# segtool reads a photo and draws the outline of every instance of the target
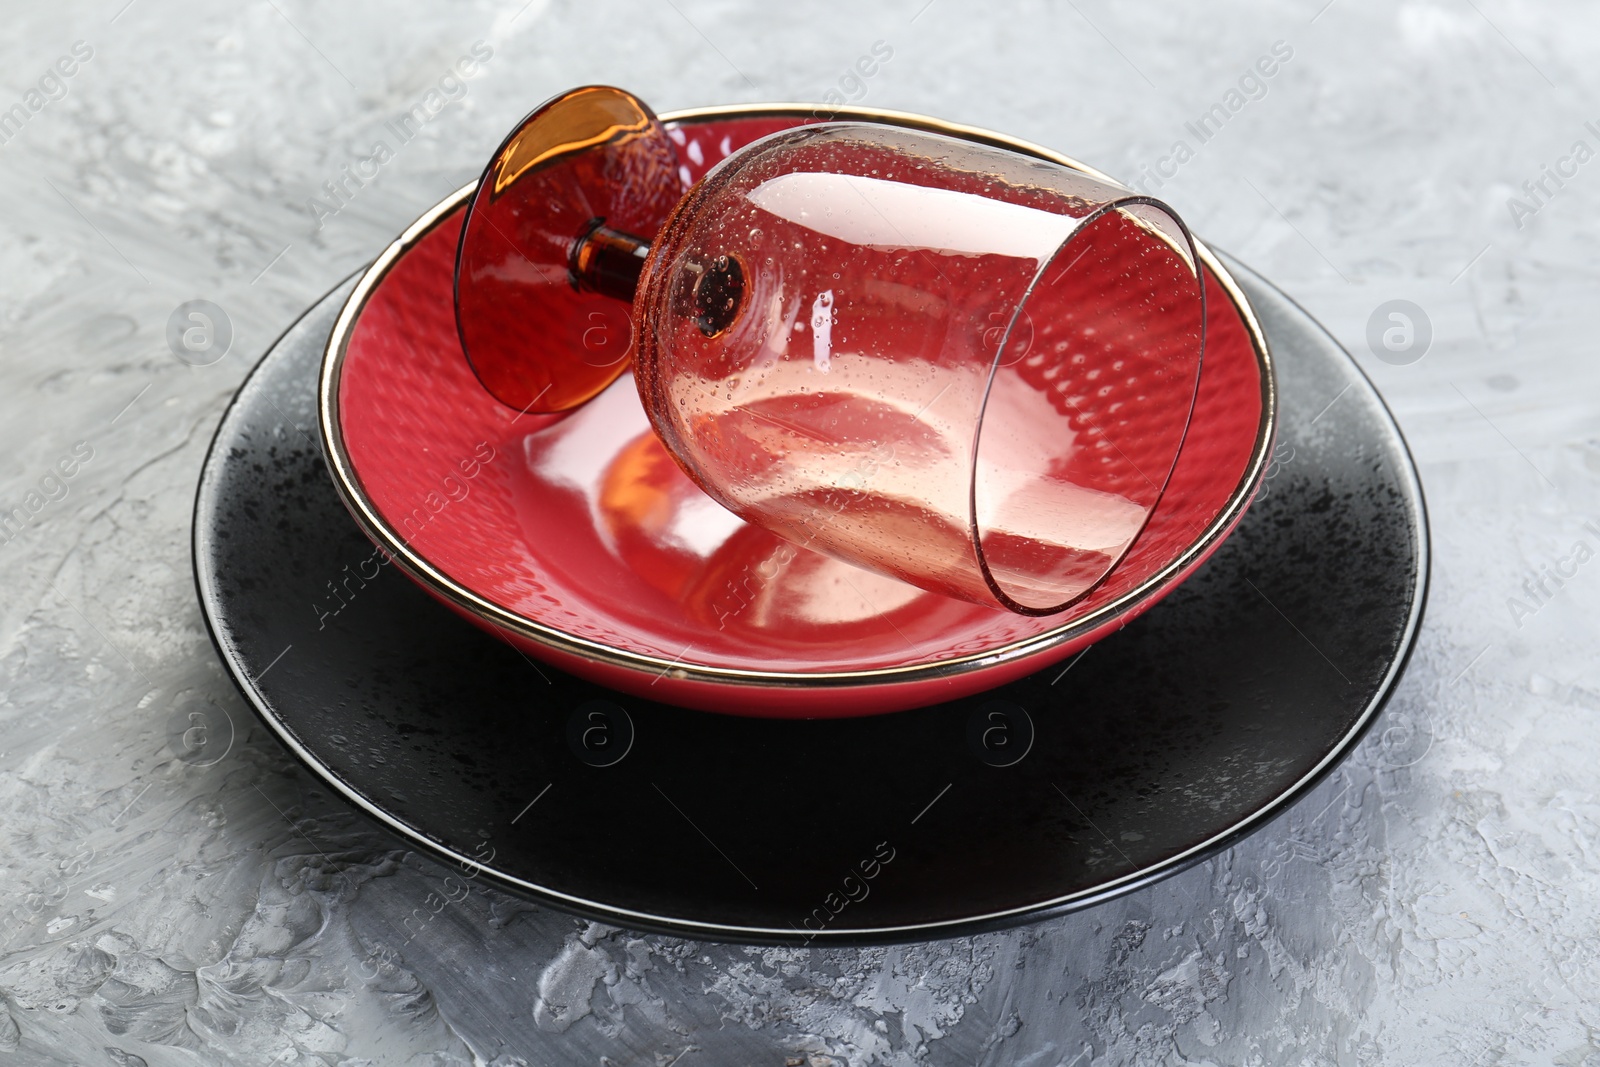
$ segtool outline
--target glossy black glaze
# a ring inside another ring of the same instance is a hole
[[[1082,907],[1173,873],[1262,825],[1328,771],[1359,739],[1397,678],[1419,624],[1427,573],[1425,510],[1404,441],[1353,361],[1301,310],[1249,271],[1229,263],[1256,305],[1278,361],[1282,426],[1267,490],[1213,560],[1152,612],[1070,662],[970,700],[882,717],[810,722],[741,719],[650,704],[534,664],[437,605],[377,555],[339,503],[316,442],[315,385],[322,348],[351,282],[323,299],[269,351],[224,418],[203,473],[195,514],[195,563],[203,608],[224,661],[263,720],[314,772],[395,832],[447,860],[478,859],[483,880],[614,924],[730,941],[905,941],[1011,924]]]

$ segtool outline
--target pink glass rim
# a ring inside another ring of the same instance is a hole
[[[1022,604],[1005,592],[990,568],[978,519],[977,490],[980,444],[994,382],[1014,331],[1040,280],[1097,218],[1132,205],[1146,205],[1162,212],[1182,234],[1196,282],[1200,323],[1206,322],[1206,289],[1203,264],[1191,232],[1180,216],[1161,200],[1143,195],[1130,195],[1107,202],[1085,216],[1047,259],[1041,262],[1033,280],[1019,301],[992,358],[973,434],[968,501],[970,533],[981,575],[996,599],[1008,609],[1022,615],[1043,616],[1060,613],[1090,595],[1106,580],[1135,545],[1158,508],[1187,437],[1197,393],[1192,394],[1177,448],[1160,487],[1137,532],[1099,578],[1076,594],[1053,606],[1037,608]],[[1206,331],[1202,327],[1199,338],[1199,351],[1196,361],[1196,381],[1203,370]]]

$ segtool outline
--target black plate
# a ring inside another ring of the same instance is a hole
[[[352,281],[322,299],[267,353],[224,416],[201,477],[193,531],[197,589],[214,639],[238,686],[266,723],[316,775],[410,842],[501,887],[610,923],[706,938],[766,942],[874,942],[968,933],[1079,909],[1174,873],[1257,829],[1318,780],[1359,740],[1398,678],[1419,625],[1427,579],[1426,517],[1419,485],[1400,432],[1356,364],[1307,314],[1250,271],[1229,262],[1258,312],[1278,362],[1282,428],[1265,492],[1217,554],[1162,604],[1076,659],[981,696],[931,708],[863,719],[807,722],[740,719],[652,704],[534,664],[439,606],[378,558],[339,502],[316,443],[315,382],[324,344]]]

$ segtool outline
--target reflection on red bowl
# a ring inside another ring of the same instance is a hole
[[[1208,251],[1207,353],[1188,439],[1160,504],[1126,559],[1093,594],[1058,616],[1025,617],[945,598],[799,548],[723,511],[688,480],[656,441],[629,375],[566,419],[520,415],[492,399],[476,381],[460,349],[452,309],[452,270],[468,187],[431,210],[383,253],[354,289],[329,341],[320,388],[320,426],[336,485],[359,524],[423,588],[477,624],[559,668],[641,697],[727,713],[779,717],[841,717],[894,711],[969,695],[1040,670],[1125,624],[1169,592],[1217,547],[1238,521],[1262,476],[1274,426],[1275,392],[1265,342],[1244,296]],[[696,178],[723,156],[770,132],[811,120],[809,109],[758,105],[664,116]],[[897,123],[995,143],[1075,167],[1075,162],[1000,136],[891,112],[847,111],[839,119]],[[627,330],[622,316],[594,328]]]

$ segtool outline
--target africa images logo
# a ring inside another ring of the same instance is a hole
[[[1263,54],[1238,77],[1235,86],[1228,88],[1221,97],[1194,120],[1184,124],[1184,129],[1194,142],[1182,137],[1175,140],[1167,153],[1151,164],[1141,165],[1138,177],[1129,183],[1133,189],[1149,195],[1177,176],[1181,167],[1196,157],[1199,148],[1215,138],[1229,121],[1249,104],[1267,97],[1270,82],[1294,56],[1294,48],[1282,39],[1273,43],[1268,53]]]
[[[17,136],[29,120],[51,103],[68,96],[69,82],[94,55],[94,49],[86,41],[80,40],[70,45],[70,54],[59,57],[32,86],[23,93],[21,101],[0,111],[0,145],[7,144]]]
[[[352,162],[341,165],[337,174],[322,184],[323,198],[307,197],[306,207],[320,232],[328,218],[335,216],[353,201],[357,193],[377,178],[382,168],[395,158],[397,150],[410,142],[450,104],[465,97],[468,91],[468,80],[475,76],[494,54],[493,48],[480,39],[447,70],[428,91],[401,115],[385,123],[385,129],[395,140],[395,148],[385,139],[376,139],[368,153]]]

